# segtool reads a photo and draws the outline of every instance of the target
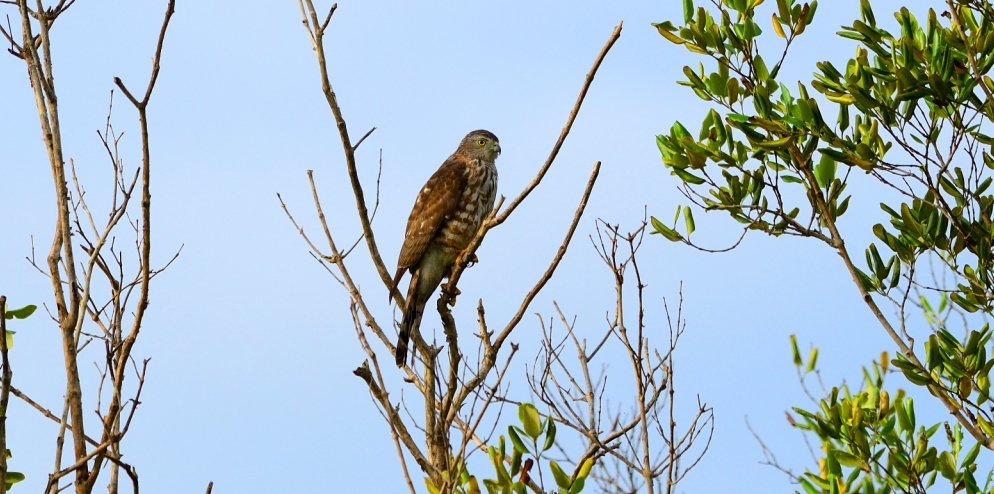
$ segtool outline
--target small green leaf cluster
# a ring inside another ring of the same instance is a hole
[[[9,309],[5,311],[5,320],[20,319],[24,319],[28,317],[33,314],[36,310],[38,306],[32,305],[28,305],[18,309],[10,310]]]
[[[25,478],[24,474],[19,472],[15,472],[7,471],[5,477],[5,491],[9,491],[13,484],[23,481]],[[8,448],[6,451],[6,458],[8,459],[12,458],[12,454]]]
[[[518,408],[518,418],[521,426],[509,425],[507,436],[500,436],[496,446],[489,446],[488,455],[495,470],[496,478],[481,480],[488,494],[524,494],[528,488],[528,484],[542,476],[532,471],[532,466],[541,465],[543,453],[547,452],[556,443],[556,422],[549,416],[543,419],[535,406],[529,403],[523,403]],[[593,459],[588,458],[570,475],[554,460],[548,460],[547,464],[557,488],[554,492],[560,494],[577,494],[582,492],[587,478],[594,463]],[[464,471],[461,486],[456,489],[466,494],[476,494],[481,492],[475,478]],[[507,451],[507,439],[511,444],[510,451]]]
[[[503,457],[503,452],[492,451],[491,455],[498,473],[498,481],[524,472],[519,481],[511,485],[511,492],[523,494],[526,488],[525,481],[529,477],[527,465],[540,464],[541,456],[555,444],[556,432],[555,422],[550,415],[543,421],[535,406],[524,402],[517,411],[522,427],[512,425],[508,427],[508,435],[513,446],[509,475],[501,475],[503,463],[496,459]],[[575,494],[581,492],[593,463],[591,459],[579,470],[574,478],[565,472],[555,460],[549,460],[548,465],[560,494]],[[504,491],[498,490],[499,484],[489,484],[484,482],[491,494]],[[522,459],[526,455],[532,458],[525,460],[526,467],[522,469]]]
[[[866,303],[901,351],[893,363],[912,384],[927,387],[974,438],[994,449],[991,411],[980,408],[990,400],[990,327],[968,328],[960,339],[925,311],[933,330],[918,343],[896,329],[905,325],[905,302],[916,289],[933,290],[916,278],[922,257],[937,262],[944,278],[951,274],[952,286],[938,290],[941,309],[994,314],[994,155],[990,152],[994,139],[985,133],[994,119],[994,80],[988,74],[994,66],[994,7],[988,1],[952,1],[941,15],[930,9],[921,23],[906,7],[895,13],[893,27],[880,26],[869,0],[860,0],[859,17],[837,35],[857,42],[854,56],[843,63],[818,62],[811,82],[786,85],[777,78],[792,42],[813,23],[818,3],[778,0],[771,24],[777,37],[787,41],[775,58],[759,48],[758,8],[762,0],[721,0],[712,9],[694,8],[692,0],[686,0],[683,26],[665,22],[654,25],[664,38],[713,61],[713,69],[684,67],[682,84],[712,105],[695,134],[679,122],[655,139],[665,167],[680,180],[683,195],[706,211],[723,211],[750,230],[815,238],[830,246],[843,260]],[[864,267],[851,258],[838,222],[849,209],[848,182],[852,173],[863,172],[881,185],[902,195],[902,200],[879,204],[889,220],[871,228],[878,241],[866,246]],[[685,232],[652,218],[654,231],[670,240],[689,243],[695,227],[689,208],[677,209],[688,220]],[[875,303],[886,297],[896,304],[900,324],[892,324]],[[829,122],[820,106],[833,110],[838,117]],[[915,353],[924,346],[924,359]]]
[[[899,388],[892,398],[884,388],[884,378],[888,369],[887,356],[884,352],[880,363],[874,362],[871,369],[863,368],[864,382],[862,389],[853,394],[846,385],[833,388],[825,399],[820,400],[816,409],[811,410],[795,407],[794,412],[801,417],[793,425],[818,437],[824,456],[820,458],[817,471],[807,471],[798,479],[807,494],[859,492],[863,493],[922,492],[944,479],[950,483],[953,492],[979,493],[992,491],[990,476],[982,488],[976,480],[976,461],[982,443],[976,442],[971,446],[966,443],[961,425],[942,422],[928,426],[916,422],[914,401]],[[936,435],[940,430],[944,431],[946,445],[940,450],[935,444],[943,442]],[[795,365],[803,366],[795,346]],[[808,369],[814,369],[814,362],[809,362]]]
[[[976,423],[985,434],[994,437],[994,428],[991,424],[991,415],[981,407],[990,400],[990,372],[994,366],[994,359],[988,359],[987,348],[994,333],[986,323],[980,330],[971,330],[962,340],[956,337],[942,325],[924,342],[925,352],[925,369],[920,368],[900,354],[892,362],[895,367],[901,370],[909,381],[920,386],[935,386],[947,392],[949,397],[961,408],[972,410],[971,415],[975,417]],[[923,299],[924,304],[928,307],[927,301]]]
[[[455,471],[459,473],[456,476],[458,486],[455,491],[462,494],[480,494],[477,479],[469,473],[462,459],[451,458],[451,464],[455,465]],[[440,494],[443,490],[438,486],[428,477],[424,477],[424,481],[430,494]],[[446,470],[443,474],[443,479],[447,482],[452,482],[453,477],[451,471]]]
[[[878,26],[869,0],[860,0],[860,17],[837,34],[859,42],[855,55],[841,70],[829,61],[819,62],[811,86],[838,109],[838,121],[829,124],[804,83],[797,83],[797,98],[777,77],[791,41],[813,21],[817,2],[802,5],[793,0],[778,0],[773,25],[778,35],[788,27],[787,46],[771,71],[758,50],[755,9],[763,1],[729,0],[717,4],[721,19],[687,1],[683,27],[668,21],[654,25],[666,39],[717,61],[714,72],[683,67],[688,80],[679,82],[723,110],[709,109],[696,136],[679,122],[655,139],[665,165],[682,183],[686,195],[707,210],[722,210],[751,229],[774,235],[789,234],[815,237],[837,244],[825,228],[847,212],[850,197],[843,195],[853,166],[912,196],[907,203],[880,206],[891,217],[890,228],[877,224],[872,231],[894,255],[883,257],[874,243],[866,250],[867,269],[858,271],[859,281],[867,291],[885,293],[899,284],[902,271],[924,253],[933,252],[962,279],[951,300],[967,311],[994,311],[994,260],[992,226],[994,195],[988,193],[994,179],[987,171],[994,168],[990,147],[994,140],[980,131],[983,123],[994,117],[991,99],[994,82],[987,74],[994,65],[994,9],[989,6],[960,5],[945,26],[932,9],[923,27],[905,7],[894,15],[901,32],[899,37]],[[654,231],[673,241],[689,241],[675,228],[654,220]],[[885,159],[895,143],[917,164],[891,164]],[[785,187],[797,183],[808,204],[789,205]],[[970,167],[952,163],[954,153],[965,149]],[[946,157],[939,150],[938,141],[947,138],[951,149]],[[810,220],[800,221],[802,208],[810,212]],[[838,163],[849,166],[839,178]],[[708,192],[698,192],[694,186],[708,186]],[[689,221],[686,236],[693,231]]]
[[[692,1],[685,2],[685,25],[677,29],[670,21],[654,24],[666,39],[716,60],[716,70],[706,75],[703,63],[696,71],[689,67],[682,69],[688,80],[678,83],[690,87],[700,97],[725,109],[724,115],[713,108],[708,112],[696,137],[678,121],[673,125],[669,134],[656,136],[664,164],[687,186],[687,194],[708,210],[723,210],[750,228],[780,236],[794,224],[801,209],[783,210],[779,188],[783,184],[801,184],[806,182],[797,165],[806,166],[821,140],[817,136],[827,127],[815,99],[811,98],[803,84],[798,85],[800,98],[794,98],[786,86],[776,80],[784,57],[770,68],[756,47],[757,38],[762,32],[755,20],[755,10],[763,0],[726,0],[718,4],[720,21],[705,8],[693,9]],[[818,7],[817,1],[801,4],[793,0],[777,0],[777,13],[773,15],[774,31],[790,43],[813,21]],[[846,185],[835,181],[835,161],[827,157],[819,164],[817,180],[825,188],[837,217],[848,208],[848,198],[840,198]],[[653,222],[655,231],[674,241],[684,240],[677,231],[657,220]],[[709,194],[694,194],[689,186],[706,185],[711,187]],[[756,114],[748,115],[746,103],[750,103]],[[720,170],[709,171],[708,162],[716,164]],[[771,207],[770,194],[774,195],[777,206]]]
[[[990,295],[994,289],[994,256],[990,236],[994,196],[987,193],[993,179],[984,170],[994,168],[990,150],[991,138],[981,133],[980,122],[993,116],[989,92],[994,82],[987,74],[994,65],[994,26],[989,5],[977,12],[965,5],[956,10],[949,26],[942,26],[935,11],[929,9],[926,26],[921,27],[906,7],[894,14],[902,31],[899,38],[878,27],[868,2],[862,1],[862,21],[858,20],[838,34],[861,42],[856,59],[849,62],[844,76],[829,62],[821,62],[813,86],[846,109],[851,103],[864,117],[856,116],[856,137],[862,137],[855,148],[835,152],[834,158],[853,164],[858,157],[873,161],[883,158],[888,146],[880,143],[880,126],[893,133],[915,126],[912,122],[928,122],[897,140],[932,176],[923,195],[894,208],[882,203],[880,207],[891,216],[891,232],[882,225],[875,225],[873,232],[906,265],[928,250],[937,253],[963,280],[952,295],[954,303],[966,310],[990,312],[994,308]],[[967,168],[952,165],[950,157],[939,170],[927,170],[929,159],[924,155],[934,150],[945,128],[952,145],[968,148],[971,164]],[[960,254],[967,251],[976,263],[960,265]],[[896,172],[893,166],[878,161],[870,166]],[[868,52],[875,55],[871,64],[868,60]]]
[[[36,312],[37,306],[33,305],[26,305],[26,306],[13,310],[5,309],[5,320],[24,319]],[[8,348],[12,348],[14,344],[13,336],[16,332],[8,329],[6,332],[6,343]]]
[[[28,305],[18,309],[10,310],[4,306],[4,320],[24,319],[32,315],[38,307],[34,305]],[[9,491],[14,483],[22,482],[26,478],[22,473],[9,471],[5,474],[5,491]],[[7,329],[5,336],[8,349],[13,347],[13,337],[14,331]],[[12,456],[11,452],[8,448],[5,452],[6,458],[10,459]],[[6,410],[0,408],[0,413],[5,414]]]
[[[670,228],[654,217],[650,218],[654,229],[653,233],[661,234],[668,239],[672,241],[678,241],[684,238],[677,232],[675,225],[682,214],[685,219],[686,231],[686,235],[688,239],[692,233],[696,230],[695,222],[691,208],[688,206],[678,206],[676,210],[676,214],[674,218],[674,227]]]

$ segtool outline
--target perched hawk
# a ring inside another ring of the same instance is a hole
[[[397,366],[403,366],[406,361],[411,331],[418,331],[426,302],[444,277],[448,277],[458,258],[478,231],[483,220],[492,210],[496,198],[497,175],[495,161],[501,150],[497,137],[487,130],[475,130],[463,138],[457,149],[430,178],[418,195],[407,224],[405,238],[399,257],[397,270],[393,283],[394,291],[406,270],[412,274],[395,354]]]

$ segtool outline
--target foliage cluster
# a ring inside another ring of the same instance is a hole
[[[684,196],[703,211],[722,211],[744,226],[742,235],[755,230],[774,236],[791,235],[816,239],[839,255],[864,303],[896,345],[896,359],[883,359],[866,372],[863,389],[854,394],[845,386],[832,389],[813,411],[795,409],[804,419],[797,425],[817,435],[825,449],[820,468],[799,478],[807,492],[919,492],[932,485],[937,474],[953,482],[954,491],[981,492],[973,473],[980,448],[994,449],[990,387],[990,328],[974,315],[994,314],[994,238],[990,122],[994,114],[990,70],[994,65],[994,8],[985,0],[946,1],[939,13],[930,8],[923,23],[905,7],[894,14],[895,26],[879,23],[869,0],[860,0],[859,17],[837,34],[856,43],[854,56],[841,65],[821,60],[811,82],[791,84],[778,78],[792,44],[815,21],[818,1],[777,0],[770,23],[783,49],[760,48],[762,0],[722,0],[705,9],[685,0],[683,21],[679,26],[670,21],[654,24],[663,37],[712,62],[710,69],[685,67],[682,84],[713,105],[694,134],[679,122],[656,140],[665,166],[680,180]],[[850,253],[839,221],[849,210],[848,184],[863,174],[900,198],[879,204],[889,221],[871,227],[877,242],[866,245],[863,266]],[[916,426],[913,400],[899,392],[891,399],[883,389],[883,377],[892,366],[913,385],[925,388],[950,412],[955,425]],[[654,231],[670,240],[694,245],[690,238],[696,227],[691,206],[677,209],[685,218],[684,230],[653,218]],[[922,309],[930,331],[916,343],[908,328],[909,310]],[[965,321],[961,337],[948,326],[948,314],[956,312]],[[928,442],[944,428],[949,450],[940,452]],[[896,316],[887,316],[877,302],[893,304]],[[938,310],[933,310],[924,292],[939,296]],[[949,287],[935,280],[944,277],[954,280]]]

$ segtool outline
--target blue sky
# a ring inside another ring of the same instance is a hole
[[[318,232],[304,170],[314,169],[329,220],[341,244],[358,237],[359,229],[332,116],[321,94],[316,64],[295,1],[195,2],[180,0],[167,37],[159,81],[149,107],[153,177],[153,258],[164,263],[183,245],[181,257],[153,285],[150,309],[134,356],[152,359],[139,413],[124,445],[125,457],[138,468],[144,492],[199,492],[213,479],[216,492],[399,492],[403,485],[389,433],[353,370],[364,358],[353,334],[345,291],[316,264],[278,206],[277,191],[309,232]],[[326,38],[331,79],[354,138],[377,126],[356,155],[366,187],[374,187],[379,152],[383,156],[382,199],[374,226],[387,265],[394,265],[415,193],[467,131],[485,127],[501,138],[499,193],[513,198],[532,177],[554,144],[591,63],[618,21],[625,21],[622,36],[603,63],[569,138],[546,181],[479,249],[480,263],[466,273],[455,314],[464,329],[475,325],[474,300],[483,297],[491,322],[506,320],[557,249],[594,161],[603,161],[602,173],[576,237],[556,276],[528,310],[549,318],[556,300],[584,334],[595,339],[611,306],[611,279],[588,241],[597,217],[633,230],[646,212],[666,219],[683,199],[659,159],[653,138],[678,120],[695,129],[708,106],[675,82],[697,58],[661,38],[649,23],[682,18],[681,2],[341,2]],[[677,391],[689,411],[697,396],[715,408],[716,428],[710,452],[680,488],[688,492],[793,492],[784,475],[759,463],[762,453],[745,426],[745,417],[785,464],[799,470],[810,464],[804,443],[785,421],[783,411],[806,403],[791,365],[788,336],[819,347],[826,382],[858,381],[860,367],[893,346],[862,304],[840,260],[817,241],[753,236],[731,254],[704,254],[653,236],[644,245],[641,259],[653,339],[665,341],[661,299],[674,300],[682,281],[688,329],[678,349]],[[73,159],[96,209],[108,186],[106,157],[94,131],[103,128],[113,76],[134,88],[144,87],[165,2],[109,1],[76,3],[56,24],[53,42],[66,157]],[[45,252],[55,226],[51,177],[22,60],[0,56],[0,171],[0,289],[14,305],[51,303],[50,284],[25,261],[34,245]],[[60,409],[64,381],[57,327],[41,312],[17,325],[17,346],[13,351],[14,385],[50,409]],[[833,33],[859,15],[857,0],[823,2],[813,26],[797,42],[779,78],[808,82],[818,60],[845,61],[856,48]],[[8,421],[13,468],[29,476],[16,490],[40,490],[51,467],[57,426],[13,398]],[[855,197],[842,226],[858,251],[872,240],[868,226],[886,219],[874,197]],[[127,168],[140,163],[137,114],[118,95],[114,115]],[[697,241],[721,248],[734,240],[738,225],[721,215],[697,213]],[[538,319],[529,315],[510,339],[523,346],[516,364],[521,370],[537,351]],[[932,2],[875,1],[876,18],[888,24],[901,4],[921,17]],[[360,247],[349,261],[361,286],[378,291],[379,282]],[[94,347],[80,357],[90,411],[97,374],[90,362],[101,357]],[[616,383],[627,378],[626,362],[617,360],[606,371]],[[394,396],[413,392],[394,375]],[[510,392],[527,400],[527,386],[519,380]],[[854,191],[873,191],[867,180],[855,177]],[[374,291],[378,312],[388,315],[385,297]],[[421,330],[430,334],[440,324],[427,316]],[[776,3],[761,6],[759,19],[768,19]],[[770,31],[762,38],[780,46]]]

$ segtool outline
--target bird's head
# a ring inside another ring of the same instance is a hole
[[[467,135],[461,142],[457,151],[471,158],[480,159],[487,161],[494,161],[501,151],[498,139],[494,134],[486,130],[475,130]]]

